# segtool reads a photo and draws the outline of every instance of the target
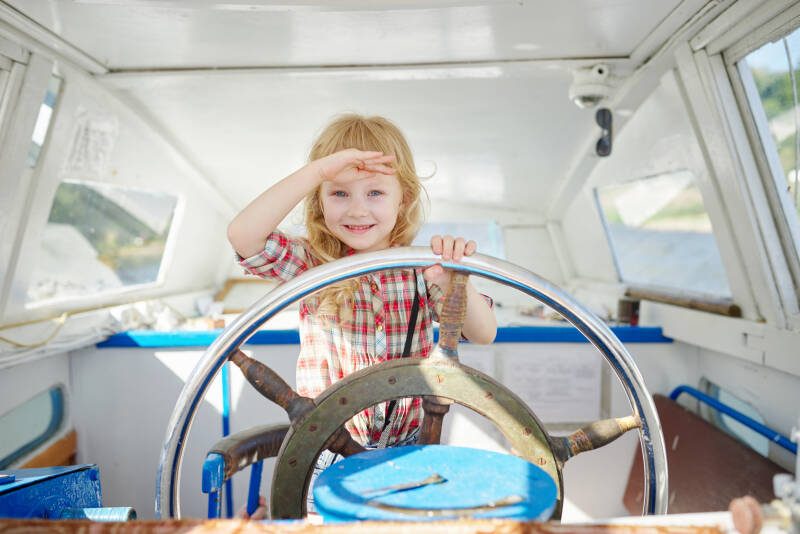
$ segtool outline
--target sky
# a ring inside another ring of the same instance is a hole
[[[746,59],[749,66],[754,69],[765,69],[774,72],[787,72],[787,58],[783,40],[779,40],[773,43],[768,43],[757,50],[748,55]],[[800,68],[800,30],[799,28],[786,37],[788,42],[792,61],[796,69]]]

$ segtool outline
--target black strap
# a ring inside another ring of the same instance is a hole
[[[412,306],[407,335],[402,355],[401,357],[404,358],[409,356],[417,319],[420,303],[419,291],[418,291],[416,270],[414,272],[414,278],[415,298]],[[383,431],[390,422],[391,418],[398,400],[392,400],[389,404],[385,415]]]

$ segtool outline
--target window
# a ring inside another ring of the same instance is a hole
[[[478,253],[505,259],[505,251],[502,227],[494,221],[478,223],[442,223],[432,222],[423,224],[413,242],[413,246],[429,246],[431,237],[435,235],[450,235],[456,237],[463,237],[465,241],[474,240],[478,245]]]
[[[798,96],[800,75],[797,71],[800,64],[800,28],[782,38],[764,45],[747,55],[738,65],[748,99],[771,170],[781,209],[785,212],[789,233],[794,235],[795,250],[800,244],[800,207],[800,109]]]
[[[605,223],[620,277],[630,284],[670,289],[719,298],[730,298],[731,292],[702,198],[691,172],[684,170],[602,187],[595,190],[596,199]]]
[[[61,79],[51,75],[44,101],[41,106],[35,125],[30,148],[27,160],[27,165],[31,168],[35,167],[37,162],[48,131],[56,101],[61,87]]]
[[[177,204],[177,197],[170,194],[137,190],[115,185],[73,181],[63,181],[57,189],[42,239],[38,257],[28,290],[28,301],[33,302],[89,295],[116,290],[124,287],[152,283],[158,280],[167,239]]]
[[[0,469],[6,469],[18,460],[45,442],[61,428],[64,417],[64,402],[62,388],[54,387],[39,394],[0,417],[0,446]]]

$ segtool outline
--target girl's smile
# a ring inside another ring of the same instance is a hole
[[[354,233],[360,234],[364,233],[374,227],[376,225],[345,225],[346,228],[350,231]]]

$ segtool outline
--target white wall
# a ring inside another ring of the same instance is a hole
[[[153,518],[157,468],[169,418],[184,383],[202,353],[200,349],[160,349],[88,348],[70,353],[71,374],[74,385],[73,406],[79,441],[79,461],[96,463],[100,466],[102,491],[105,506],[133,506],[142,518]],[[201,491],[202,463],[208,450],[221,436],[221,384],[218,376],[198,410],[185,450],[181,479],[182,513],[184,517],[206,517],[208,499]],[[260,424],[289,422],[284,411],[261,397],[245,383],[237,368],[231,374],[232,401],[231,433]],[[258,346],[253,354],[292,383],[299,346]],[[249,470],[234,481],[237,506],[245,502]],[[268,487],[272,467],[265,464],[264,482]]]
[[[50,315],[57,311],[94,305],[112,300],[131,299],[208,287],[217,283],[221,264],[231,261],[224,230],[229,216],[195,171],[139,116],[92,79],[61,64],[59,75],[64,78],[62,95],[57,103],[48,138],[27,194],[28,209],[20,212],[19,230],[22,235],[9,301],[5,316],[0,320],[10,322]],[[127,297],[92,296],[72,302],[51,304],[41,309],[26,308],[25,299],[28,277],[37,261],[39,241],[46,223],[57,186],[63,178],[79,179],[177,195],[179,200],[165,257],[166,275],[161,286],[129,293]],[[106,166],[97,171],[64,172],[65,162],[69,160],[79,121],[89,116],[92,121],[110,123],[116,131]]]

